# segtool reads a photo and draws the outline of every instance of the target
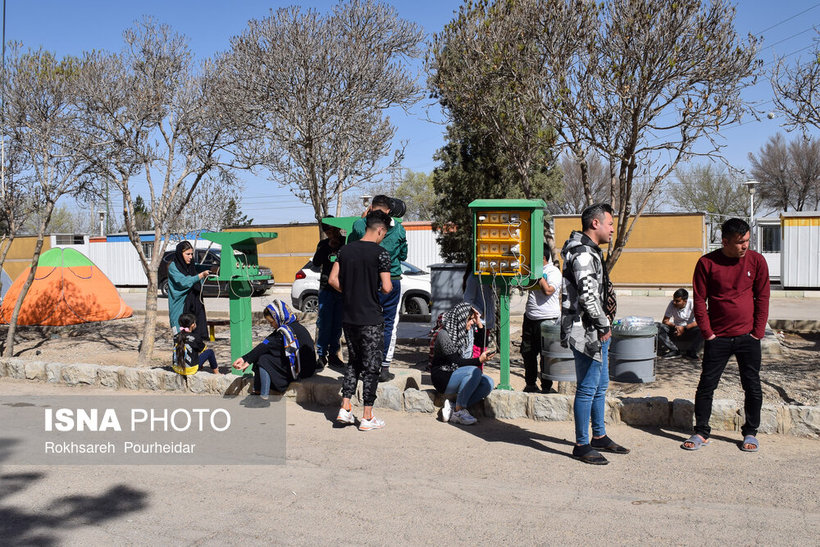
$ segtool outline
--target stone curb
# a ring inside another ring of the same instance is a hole
[[[790,332],[803,333],[811,333],[820,332],[820,321],[812,320],[799,320],[769,319],[768,324],[772,329]]]
[[[199,394],[232,395],[247,395],[251,384],[250,377],[201,373],[185,377],[163,368],[139,368],[90,364],[50,363],[13,358],[0,359],[0,377],[69,385],[86,385],[114,389],[158,391],[183,391]],[[664,397],[622,398],[607,398],[606,422],[634,426],[669,427],[690,432],[694,424],[694,402],[688,399],[675,399],[671,401]],[[540,394],[495,390],[484,401],[469,410],[477,415],[505,419],[529,418],[538,421],[572,421],[573,396],[562,394]],[[417,371],[411,370],[397,376],[393,381],[379,385],[375,407],[408,412],[437,413],[445,397],[432,389],[420,389],[421,374]],[[820,406],[763,405],[759,432],[787,434],[803,437],[820,438]],[[320,406],[337,406],[341,403],[340,380],[325,376],[318,376],[304,381],[291,383],[284,396],[302,404],[314,404]],[[744,419],[742,405],[732,400],[714,400],[710,426],[716,430],[739,431]],[[360,406],[362,402],[360,388],[353,400],[353,405]]]

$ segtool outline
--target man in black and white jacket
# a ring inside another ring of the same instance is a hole
[[[613,210],[609,204],[593,204],[582,212],[582,232],[573,231],[562,250],[564,261],[563,275],[561,331],[562,345],[572,349],[575,360],[577,381],[574,409],[576,444],[573,449],[573,457],[587,463],[599,465],[607,464],[608,460],[597,451],[626,454],[629,450],[615,443],[606,435],[604,419],[606,390],[608,386],[608,352],[611,335],[610,321],[614,313],[614,298],[600,245],[609,243],[614,232]],[[593,439],[588,438],[591,419]]]

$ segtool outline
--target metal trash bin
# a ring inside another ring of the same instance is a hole
[[[609,363],[610,379],[617,382],[628,383],[647,383],[656,380],[654,374],[656,351],[657,327],[653,324],[636,326],[616,325],[612,326],[612,340],[609,351]]]
[[[444,313],[456,305],[463,301],[463,295],[462,284],[465,271],[468,265],[464,263],[438,263],[429,266],[431,273],[431,298],[432,302],[431,317],[431,323],[435,324],[439,314]]]
[[[574,356],[571,349],[562,347],[560,342],[561,330],[560,325],[554,325],[543,323],[541,325],[542,358],[544,365],[544,370],[541,375],[542,380],[565,382],[577,382]]]

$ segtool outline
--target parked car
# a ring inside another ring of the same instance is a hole
[[[429,273],[407,262],[402,262],[401,299],[400,313],[407,315],[426,315],[430,313],[431,295],[431,282]],[[291,299],[293,307],[305,312],[313,312],[318,311],[318,295],[321,269],[309,261],[296,273],[291,292]]]
[[[215,274],[219,273],[221,253],[220,249],[196,249],[194,258],[197,266],[207,266],[210,271]],[[168,297],[168,266],[174,260],[175,250],[165,252],[158,271],[158,283],[159,293],[164,297]],[[263,295],[275,282],[270,268],[263,266],[259,266],[259,274],[268,278],[266,279],[256,279],[251,281],[254,296]],[[207,278],[203,285],[203,296],[228,296],[230,292],[229,282]],[[235,251],[235,255],[242,256],[239,252]]]

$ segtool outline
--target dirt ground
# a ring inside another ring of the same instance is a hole
[[[88,363],[111,365],[135,366],[143,323],[143,317],[134,317],[129,319],[64,327],[19,327],[14,352],[15,357],[41,361]],[[780,357],[764,357],[761,373],[765,403],[820,405],[820,333],[805,334],[778,333],[783,351]],[[656,359],[655,382],[643,384],[610,383],[610,395],[630,397],[662,396],[671,400],[675,398],[693,398],[699,377],[701,363],[683,358],[660,359]],[[396,349],[393,367],[419,368],[422,372],[426,368],[428,350],[427,346],[399,344]],[[733,359],[728,366],[715,395],[716,398],[742,400],[743,396],[736,365]],[[170,328],[159,324],[152,366],[168,366],[172,348]],[[224,373],[231,362],[228,327],[217,327],[216,341],[210,344]],[[515,341],[511,351],[511,386],[519,391],[524,387],[523,366]],[[498,382],[500,374],[498,364],[489,363],[484,370]],[[269,332],[261,327],[254,327],[254,340],[261,340]],[[563,383],[556,386],[560,392],[571,392],[573,384]],[[7,327],[0,327],[0,340],[5,341]]]

